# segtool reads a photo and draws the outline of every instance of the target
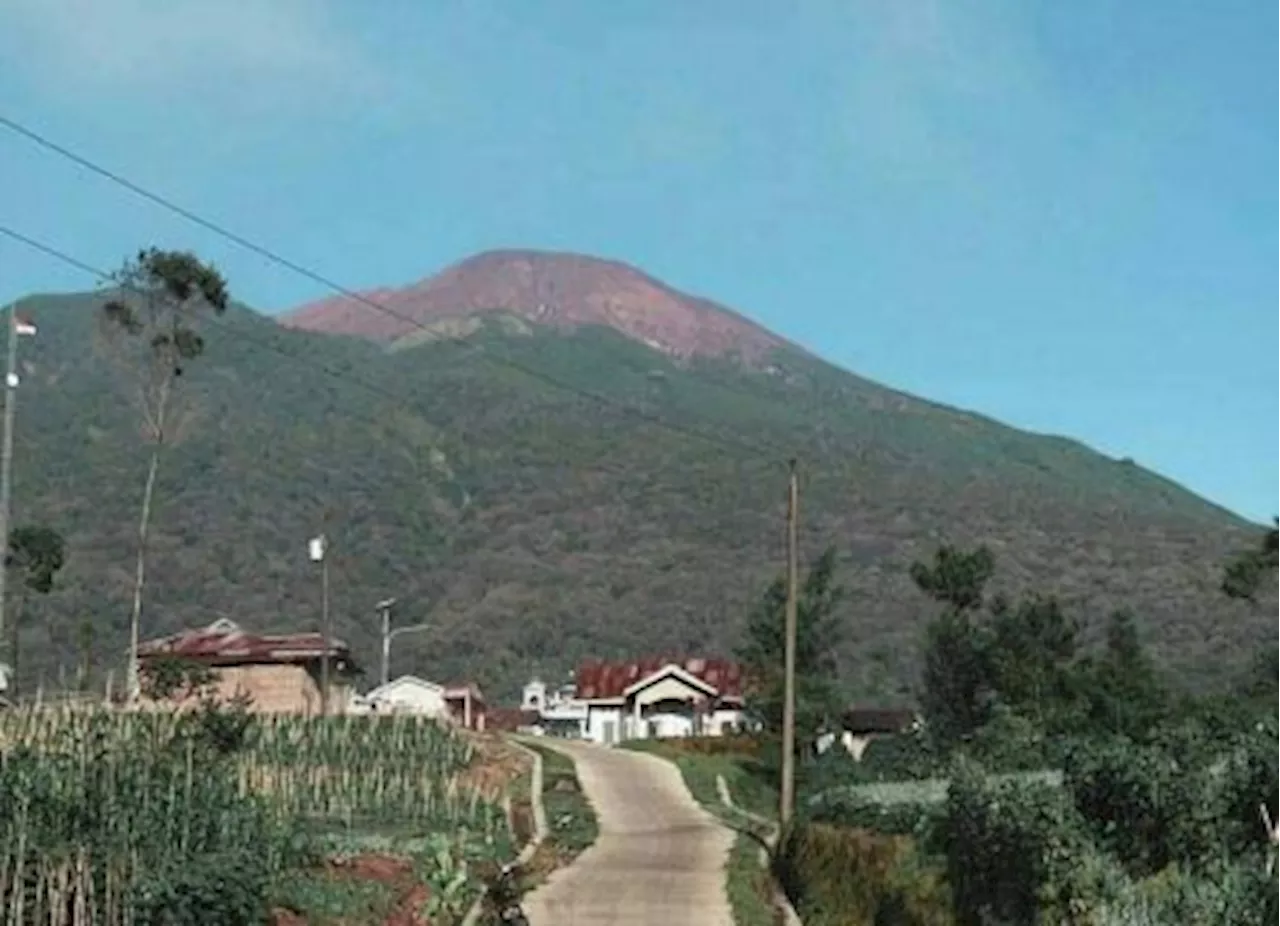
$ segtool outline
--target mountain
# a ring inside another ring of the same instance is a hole
[[[206,353],[183,374],[181,426],[162,461],[153,529],[144,637],[229,617],[258,631],[316,627],[321,609],[320,577],[306,550],[328,514],[333,612],[342,634],[377,675],[377,600],[397,597],[396,622],[430,622],[432,631],[398,639],[393,670],[444,679],[468,675],[507,696],[534,671],[553,677],[588,655],[606,658],[681,650],[709,655],[731,653],[749,609],[781,566],[787,456],[797,455],[802,471],[801,546],[806,559],[835,543],[840,553],[845,639],[837,641],[850,693],[887,700],[904,696],[915,676],[919,630],[935,609],[911,586],[907,567],[942,543],[989,543],[998,557],[998,588],[1058,593],[1095,638],[1112,608],[1130,607],[1163,662],[1197,684],[1212,685],[1275,641],[1272,613],[1223,599],[1217,588],[1221,563],[1262,531],[1154,473],[1060,437],[1038,435],[907,395],[833,367],[742,320],[620,268],[602,276],[592,261],[578,278],[565,269],[584,259],[486,256],[452,278],[486,313],[449,309],[437,278],[419,289],[436,295],[417,304],[433,335],[385,326],[368,307],[332,310],[357,337],[300,330],[326,316],[313,306],[283,324],[241,308],[205,327]],[[104,358],[95,320],[100,294],[33,296],[19,306],[39,324],[39,337],[25,341],[15,449],[14,523],[46,523],[67,535],[70,559],[53,594],[33,597],[22,632],[24,684],[70,672],[89,629],[97,666],[120,665],[127,636],[134,528],[146,461],[137,418]],[[605,278],[663,308],[662,321],[623,324],[602,311]],[[555,279],[554,325],[531,319],[527,291],[508,282],[522,260],[529,280]],[[713,313],[724,339],[689,332],[698,312]],[[643,343],[654,331],[667,332],[660,351]]]
[[[488,251],[460,262],[412,286],[400,289],[378,289],[358,294],[363,300],[340,296],[305,305],[279,318],[284,326],[333,334],[353,335],[405,347],[433,337],[453,337],[473,331],[478,318],[498,314],[536,326],[570,330],[585,326],[604,326],[663,353],[678,358],[735,356],[745,363],[757,362],[771,350],[787,345],[783,339],[721,305],[680,292],[626,264],[581,255],[523,250]],[[386,307],[387,312],[374,309],[368,302]]]

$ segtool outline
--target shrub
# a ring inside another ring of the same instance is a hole
[[[1238,737],[1232,747],[1227,750],[1222,765],[1221,779],[1223,822],[1223,838],[1227,852],[1233,858],[1256,858],[1266,852],[1267,836],[1260,808],[1265,804],[1272,825],[1276,822],[1279,784],[1276,766],[1277,719],[1273,714],[1250,735]]]
[[[859,761],[850,764],[849,779],[858,782],[876,782],[920,779],[933,777],[945,769],[945,760],[934,751],[927,736],[918,733],[873,738]]]
[[[953,768],[947,801],[935,835],[935,846],[945,854],[948,879],[952,887],[957,923],[976,926],[989,922],[1010,923],[1063,922],[1080,922],[1113,894],[1119,884],[1117,874],[1090,842],[1084,821],[1061,790],[1042,783],[1017,780],[988,781],[980,765],[961,759]]]
[[[1099,926],[1233,926],[1247,926],[1275,922],[1280,915],[1275,881],[1261,865],[1230,863],[1211,866],[1203,875],[1193,875],[1174,866],[1126,890],[1121,897],[1101,910],[1098,919]]]
[[[1120,736],[1075,747],[1064,763],[1064,783],[1077,810],[1085,817],[1098,843],[1114,853],[1131,875],[1139,879],[1153,874],[1176,862],[1191,866],[1202,865],[1221,854],[1223,842],[1221,790],[1206,764],[1199,744],[1186,743],[1181,752],[1190,759],[1182,759],[1167,745],[1140,745]]]
[[[845,791],[819,800],[812,808],[810,816],[813,821],[854,828],[860,828],[887,835],[905,835],[924,839],[937,816],[938,805],[924,801],[906,801],[886,802],[854,792]]]
[[[948,926],[953,922],[945,880],[940,869],[921,858],[912,839],[899,836],[881,836],[865,830],[815,823],[794,825],[780,842],[773,862],[776,876],[807,926]]]

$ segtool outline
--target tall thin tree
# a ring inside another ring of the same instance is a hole
[[[147,543],[161,453],[171,435],[177,386],[186,366],[203,353],[205,344],[197,326],[204,316],[224,313],[229,303],[227,284],[220,272],[191,253],[150,248],[142,251],[113,277],[117,288],[102,307],[102,325],[122,369],[128,374],[132,395],[141,416],[143,440],[151,447],[138,520],[134,583],[130,625],[129,663],[126,671],[128,699],[135,700],[139,691],[137,656],[146,574]]]

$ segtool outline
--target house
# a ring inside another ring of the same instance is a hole
[[[444,698],[449,719],[467,729],[477,731],[484,731],[486,727],[487,704],[484,696],[478,685],[469,681],[446,686],[444,690]]]
[[[740,729],[743,723],[742,670],[737,664],[719,659],[692,658],[680,659],[655,658],[623,663],[588,662],[581,665],[576,674],[576,698],[586,706],[585,737],[608,746],[632,738],[659,738],[725,734]]]
[[[204,627],[141,643],[138,649],[139,674],[144,675],[149,667],[164,659],[179,659],[214,669],[216,680],[213,694],[226,699],[245,694],[251,699],[249,710],[260,713],[319,713],[322,705],[321,684],[324,664],[328,662],[330,678],[330,713],[344,713],[352,695],[352,683],[360,671],[343,641],[331,638],[326,641],[320,633],[260,634],[249,632],[230,620],[220,619]],[[157,704],[144,698],[142,706]]]
[[[881,737],[917,733],[922,729],[923,721],[917,712],[907,709],[855,708],[844,711],[840,718],[838,735],[835,731],[829,731],[821,735],[814,745],[817,754],[823,754],[833,747],[838,739],[841,746],[855,761],[859,761],[872,740]]]
[[[404,675],[363,695],[355,696],[352,701],[352,711],[356,713],[380,714],[408,714],[445,719],[451,715],[445,697],[445,686],[410,675]]]
[[[576,687],[572,682],[550,690],[547,685],[538,678],[534,678],[523,688],[521,711],[531,718],[527,726],[528,732],[538,735],[548,735],[572,738],[585,738],[587,734],[588,705],[576,696]]]

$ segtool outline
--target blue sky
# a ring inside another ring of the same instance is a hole
[[[1242,513],[1264,521],[1277,509],[1277,5],[1273,2],[949,0],[578,0],[339,3],[335,0],[4,0],[0,19],[0,111],[353,288],[413,281],[478,250],[505,245],[574,250],[627,260],[681,288],[720,300],[867,377],[1035,430],[1072,435],[1114,456],[1129,456]],[[318,287],[165,213],[0,130],[0,221],[109,267],[141,244],[193,247],[226,269],[238,297],[271,312],[326,294]],[[85,278],[0,238],[0,301],[37,290],[84,289]]]

